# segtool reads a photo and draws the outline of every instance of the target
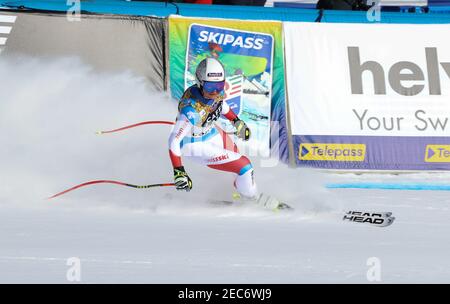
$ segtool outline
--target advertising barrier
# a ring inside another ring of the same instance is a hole
[[[450,46],[447,40],[450,34],[450,25],[341,24],[301,23],[284,23],[288,95],[295,162],[299,166],[339,169],[422,170],[450,170]]]
[[[180,98],[184,90],[195,83],[193,74],[198,63],[206,57],[214,56],[225,64],[227,75],[226,99],[232,108],[251,128],[253,136],[249,143],[237,143],[265,156],[276,147],[277,155],[272,155],[297,166],[337,169],[392,170],[450,170],[450,85],[450,47],[446,40],[450,33],[450,24],[401,24],[402,20],[420,23],[428,23],[431,19],[422,16],[383,14],[382,22],[393,22],[397,24],[325,23],[342,21],[353,22],[362,15],[352,12],[327,12],[321,23],[291,22],[196,18],[171,16],[167,19],[139,16],[81,14],[78,21],[63,12],[32,11],[28,12],[0,10],[0,58],[24,55],[46,58],[53,57],[76,56],[99,71],[130,71],[136,75],[145,77],[150,85],[159,90],[166,90],[168,80],[172,96],[176,99]],[[219,123],[228,133],[234,130],[227,120],[223,119]],[[450,22],[443,15],[438,22]]]
[[[285,110],[284,71],[281,26],[281,22],[262,22],[235,20],[207,19],[197,19],[172,16],[169,19],[169,45],[170,85],[172,96],[179,98],[184,90],[195,83],[195,70],[199,62],[207,57],[213,57],[219,59],[224,65],[226,72],[226,100],[236,114],[247,123],[252,131],[252,136],[248,144],[238,143],[241,148],[245,146],[251,151],[266,156],[270,154],[271,126],[271,121],[280,122],[273,131],[278,133],[274,137],[283,136],[287,138],[284,120]],[[219,121],[222,128],[230,132],[234,129],[229,122],[224,118]],[[287,140],[279,141],[285,146],[280,148],[287,160]]]

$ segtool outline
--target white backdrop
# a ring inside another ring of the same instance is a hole
[[[285,22],[284,27],[286,50],[286,71],[289,102],[293,135],[364,135],[387,136],[450,136],[450,74],[450,45],[447,40],[450,35],[450,25],[418,25],[297,23]],[[412,78],[417,80],[400,80],[396,82],[404,87],[421,86],[414,96],[409,90],[394,90],[396,78]],[[375,94],[373,73],[367,65],[378,71],[378,86],[385,86],[386,94]],[[350,66],[353,66],[353,78],[354,86],[361,81],[363,94],[359,94],[351,85]],[[359,61],[349,55],[349,47],[353,47],[353,51],[359,54]],[[395,71],[395,66],[412,66],[416,71],[399,68]],[[416,76],[407,75],[415,72]],[[411,94],[406,96],[400,94]]]

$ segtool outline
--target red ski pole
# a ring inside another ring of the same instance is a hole
[[[98,134],[103,134],[112,133],[128,129],[136,127],[143,125],[152,124],[159,124],[174,125],[174,122],[168,121],[144,121],[146,122],[142,122],[126,126],[116,129],[112,130],[100,131],[95,132]]]
[[[51,199],[62,195],[69,192],[85,186],[102,183],[108,183],[113,184],[141,189],[145,189],[155,187],[161,187],[174,186],[174,183],[162,183],[158,184],[142,185],[135,185],[122,182],[118,181],[108,180],[93,180],[95,181],[91,181],[80,184],[65,190],[54,195],[47,199]]]

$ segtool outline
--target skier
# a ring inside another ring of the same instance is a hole
[[[216,122],[221,115],[227,118],[236,129],[235,136],[247,142],[250,138],[251,132],[247,125],[235,114],[224,99],[225,79],[225,71],[223,65],[216,58],[206,58],[199,63],[195,72],[196,84],[186,89],[178,104],[178,114],[174,128],[169,138],[169,153],[174,171],[174,178],[176,189],[188,191],[192,190],[192,181],[183,167],[181,156],[202,164],[214,169],[231,172],[236,174],[234,185],[237,191],[233,198],[245,201],[253,201],[271,209],[280,208],[284,205],[277,200],[258,193],[256,184],[254,180],[254,171],[250,160],[245,156],[240,154],[236,146],[223,130],[216,126]]]

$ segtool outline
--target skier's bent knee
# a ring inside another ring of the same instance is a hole
[[[236,190],[237,190],[239,194],[247,198],[252,198],[256,197],[257,193],[257,188],[256,184],[254,180],[254,172],[253,168],[251,168],[243,174],[237,176],[235,183]]]

